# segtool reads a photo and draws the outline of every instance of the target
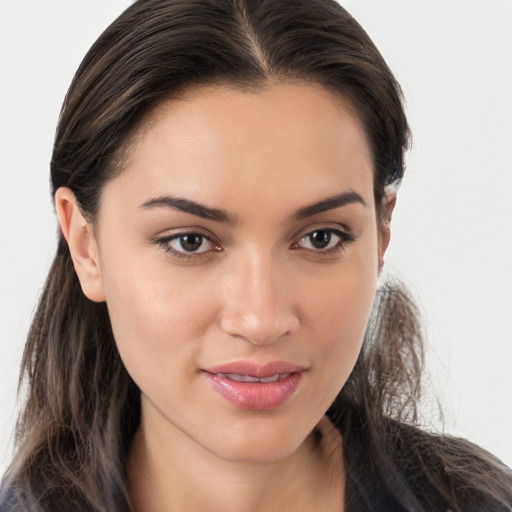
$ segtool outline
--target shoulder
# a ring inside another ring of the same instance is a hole
[[[360,414],[360,418],[353,415],[350,423],[339,425],[343,438],[343,451],[347,473],[347,510],[361,512],[405,512],[409,511],[436,512],[512,512],[512,472],[498,459],[488,452],[464,439],[427,431],[412,425],[384,417],[371,421]]]
[[[440,498],[445,502],[452,503],[453,512],[457,510],[464,512],[491,512],[512,511],[512,471],[501,461],[489,452],[465,439],[443,434],[428,432],[418,428],[395,422],[390,428],[394,435],[394,446],[396,451],[393,458],[405,480],[419,493],[425,492]]]

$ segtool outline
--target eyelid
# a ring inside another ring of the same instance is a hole
[[[156,233],[150,237],[150,241],[156,241],[157,239],[168,238],[185,234],[199,234],[208,238],[213,241],[219,240],[218,238],[213,232],[206,228],[202,226],[194,225],[186,226],[174,227],[161,230]]]
[[[220,242],[216,236],[208,230],[202,227],[196,226],[187,226],[161,232],[150,238],[151,243],[158,245],[167,253],[176,258],[183,259],[187,259],[202,258],[210,256],[214,253],[221,251]],[[337,252],[345,249],[347,245],[356,240],[356,236],[353,233],[347,226],[336,223],[331,224],[321,224],[309,226],[302,229],[294,235],[290,249],[295,250],[302,249],[313,254],[324,255]],[[175,250],[169,244],[170,241],[178,238],[184,235],[192,235],[194,234],[199,235],[215,246],[213,249],[200,252],[191,252]],[[300,246],[300,241],[309,235],[311,235],[316,231],[326,231],[331,233],[340,238],[337,244],[333,247],[325,249],[320,248],[318,249],[308,248]]]
[[[351,230],[346,227],[339,224],[331,225],[320,224],[316,226],[309,226],[305,229],[301,230],[294,238],[294,241],[290,247],[294,250],[302,249],[314,254],[325,255],[345,249],[347,245],[355,241],[356,237]],[[318,231],[326,231],[331,233],[340,238],[339,242],[333,247],[326,249],[312,249],[299,246],[300,241],[309,235],[311,235]]]
[[[210,231],[207,235],[204,231],[209,231],[203,228],[192,226],[194,227],[184,227],[173,230],[166,230],[152,237],[150,241],[154,244],[160,246],[165,252],[178,259],[192,259],[206,257],[221,250],[220,244],[217,238]],[[194,252],[180,251],[175,249],[170,246],[170,242],[184,235],[198,235],[207,240],[216,247],[213,249],[200,252]]]
[[[356,238],[354,231],[348,225],[337,222],[315,222],[304,227],[294,233],[290,238],[293,240],[298,240],[307,235],[319,230],[324,230],[334,232],[338,232],[345,236],[349,238]]]

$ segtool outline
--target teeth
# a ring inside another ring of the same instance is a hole
[[[257,382],[266,383],[276,382],[288,376],[290,374],[277,374],[263,378],[259,378],[248,375],[236,374],[227,374],[219,373],[218,376],[224,378],[239,382],[246,382],[253,383]]]
[[[239,382],[259,382],[258,378],[247,375],[233,374],[225,374],[226,378]]]
[[[279,380],[281,380],[289,374],[277,374],[275,375],[263,378],[260,379],[260,381],[264,383],[271,382],[275,382]]]

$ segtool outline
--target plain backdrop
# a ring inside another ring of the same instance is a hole
[[[387,271],[401,276],[419,300],[428,336],[428,363],[431,375],[426,391],[444,405],[446,431],[476,441],[512,466],[512,0],[438,0],[348,0],[342,3],[370,33],[403,87],[414,141],[393,222],[393,237],[386,264]],[[70,81],[85,52],[104,28],[130,3],[126,0],[0,0],[0,301],[0,474],[5,468],[11,455],[18,367],[30,319],[56,247],[56,223],[49,195],[49,162],[59,110]],[[435,415],[430,416],[433,427],[441,428]]]

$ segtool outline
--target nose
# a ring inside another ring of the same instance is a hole
[[[287,273],[280,271],[277,264],[272,261],[272,257],[261,254],[262,250],[249,251],[235,262],[231,262],[229,271],[225,277],[224,296],[224,302],[220,320],[221,328],[227,334],[244,339],[256,345],[266,345],[274,343],[285,335],[293,333],[299,325],[299,320],[293,306],[290,290],[291,283],[287,280]]]

